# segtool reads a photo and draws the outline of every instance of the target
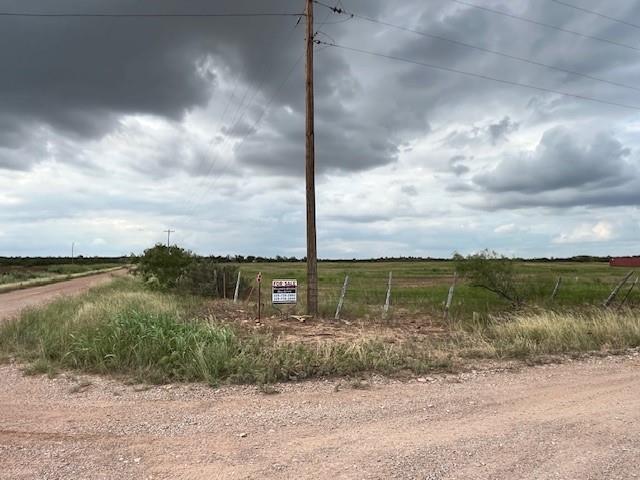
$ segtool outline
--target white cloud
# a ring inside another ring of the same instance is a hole
[[[554,239],[554,243],[569,243],[592,242],[605,242],[614,238],[614,232],[612,224],[605,221],[601,221],[593,225],[586,224],[582,224],[568,232],[562,233]]]
[[[518,228],[514,223],[510,223],[508,224],[500,225],[494,229],[494,233],[505,234],[512,233],[518,230]]]

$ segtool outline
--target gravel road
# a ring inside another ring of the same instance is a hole
[[[509,370],[426,377],[405,382],[374,379],[368,389],[355,389],[345,380],[337,389],[338,379],[275,386],[279,393],[267,395],[252,387],[228,387],[213,389],[202,385],[156,386],[151,388],[98,377],[64,375],[57,378],[24,376],[16,365],[0,366],[0,479],[333,479],[628,479],[640,477],[640,356],[635,352],[625,355]]]
[[[84,292],[94,287],[105,283],[109,281],[116,275],[124,275],[127,269],[123,269],[110,272],[83,277],[38,287],[33,287],[0,294],[0,322],[14,316],[21,310],[26,307],[46,303],[51,301],[60,296],[67,295],[72,295]]]

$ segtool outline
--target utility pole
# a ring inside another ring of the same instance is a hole
[[[171,247],[170,246],[170,234],[175,232],[175,230],[167,229],[169,230],[162,231],[167,233],[167,248]]]
[[[74,262],[74,250],[75,242],[72,242],[71,251],[71,264],[75,263]]]
[[[307,0],[306,7],[306,18],[307,22],[306,37],[306,159],[306,215],[307,237],[307,314],[315,316],[318,312],[317,256],[316,235],[315,181],[314,129],[314,105],[313,66],[314,32],[313,9],[313,0]]]

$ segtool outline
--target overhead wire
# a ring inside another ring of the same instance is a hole
[[[624,88],[640,91],[640,88],[630,85],[605,79],[576,71],[548,64],[531,59],[510,54],[453,39],[440,35],[433,34],[423,31],[395,24],[342,9],[337,9],[326,4],[318,0],[314,0],[315,3],[330,9],[335,13],[345,15],[350,19],[355,18],[369,22],[411,33],[436,40],[446,42],[463,47],[473,49],[494,55],[557,71]]]
[[[316,40],[317,44],[330,46],[345,50],[377,57],[398,61],[429,68],[481,79],[489,81],[541,91],[598,103],[633,110],[640,111],[640,106],[626,104],[600,99],[593,97],[567,92],[520,82],[508,80],[477,73],[414,60],[392,55],[356,48],[334,43],[325,42],[320,40]]]
[[[257,128],[270,110],[273,103],[284,87],[295,70],[296,67],[302,59],[304,55],[304,50],[290,68],[282,81],[274,91],[261,112],[251,127],[247,129],[245,133],[235,147],[236,151],[243,145],[245,141],[252,132],[257,130]],[[204,196],[213,188],[216,180],[220,179],[227,170],[231,162],[227,161],[221,168],[219,173],[209,185],[205,189],[200,196],[197,202],[193,202],[193,207],[197,206]],[[325,25],[331,12],[328,12],[324,19],[319,25]],[[292,31],[289,36],[291,36],[300,22],[300,17],[294,26]],[[338,0],[337,5],[342,6],[341,0]],[[330,38],[325,32],[315,32],[321,33]],[[224,143],[227,144],[228,136]],[[207,176],[211,174],[211,168],[210,170]]]
[[[258,84],[252,88],[251,84],[248,84],[231,118],[230,126],[227,132],[234,132],[239,126],[250,106],[253,102],[264,82],[269,69],[267,63],[263,61],[261,65]],[[205,188],[206,181],[218,164],[220,156],[216,156],[210,163],[206,173],[201,178],[196,190]],[[195,206],[195,199],[196,195],[195,190],[183,207],[187,210]],[[285,42],[289,40],[295,31],[299,23],[299,19],[285,38]],[[219,150],[223,150],[230,142],[228,134],[221,145],[217,146]],[[219,123],[224,126],[224,120],[226,117],[226,106],[225,112]],[[214,135],[208,143],[208,146],[211,147],[216,138]],[[236,75],[236,84],[234,87],[234,93],[238,85],[239,75]],[[250,90],[254,90],[247,103],[246,101]],[[228,101],[227,107],[230,105]]]
[[[302,53],[293,64],[280,84],[274,91],[261,112],[251,127],[247,129],[246,133],[244,134],[236,147],[236,150],[241,147],[248,136],[254,131],[255,131],[269,111],[273,103],[284,87],[305,53]],[[211,191],[211,188],[215,185],[215,181],[222,177],[222,176],[228,169],[231,162],[227,161],[222,167],[214,181],[209,184],[202,193],[199,198],[198,201],[193,204],[193,207],[197,206],[198,204],[207,193]]]
[[[259,17],[278,17],[289,16],[296,17],[303,16],[306,14],[294,13],[277,13],[271,12],[249,13],[146,13],[81,13],[65,12],[59,13],[37,12],[0,12],[0,17],[23,17],[28,18],[32,17],[53,18],[196,18],[200,17],[205,18]]]
[[[622,24],[635,28],[640,29],[640,25],[633,23],[617,18],[592,10],[576,5],[560,0],[549,0],[555,3],[580,11],[593,15],[598,16],[602,18]]]
[[[235,113],[232,117],[231,126],[226,132],[232,133],[239,127],[241,122],[244,118],[250,106],[253,102],[265,81],[268,72],[267,65],[265,61],[262,67],[260,80],[253,90],[253,93],[245,107],[245,101],[252,86],[248,86],[242,99],[237,108]],[[200,188],[204,188],[196,201],[194,196],[189,203],[185,206],[185,210],[195,208],[205,194],[209,192],[213,186],[213,183],[206,186],[206,179],[210,177],[214,170],[218,167],[220,156],[217,156],[211,163],[207,172],[200,184]],[[296,61],[287,74],[284,81],[276,90],[271,98],[267,101],[267,109],[271,104],[286,82],[289,78],[295,67],[300,61],[301,56]],[[243,144],[245,139],[252,131],[256,129],[266,112],[264,108],[253,126],[248,127],[244,135],[241,136],[240,145]],[[230,135],[227,135],[221,146],[218,146],[219,150],[223,150],[230,142]],[[299,23],[299,20],[293,27],[285,39],[285,42],[289,40],[295,31]]]
[[[450,1],[473,8],[509,18],[516,19],[520,21],[548,28],[589,39],[595,40],[635,51],[640,51],[640,48],[631,45],[600,37],[593,36],[547,23],[535,20],[506,12],[479,5],[462,0],[450,0]]]

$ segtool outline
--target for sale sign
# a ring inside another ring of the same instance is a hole
[[[293,279],[272,280],[272,304],[297,304],[297,280]]]

